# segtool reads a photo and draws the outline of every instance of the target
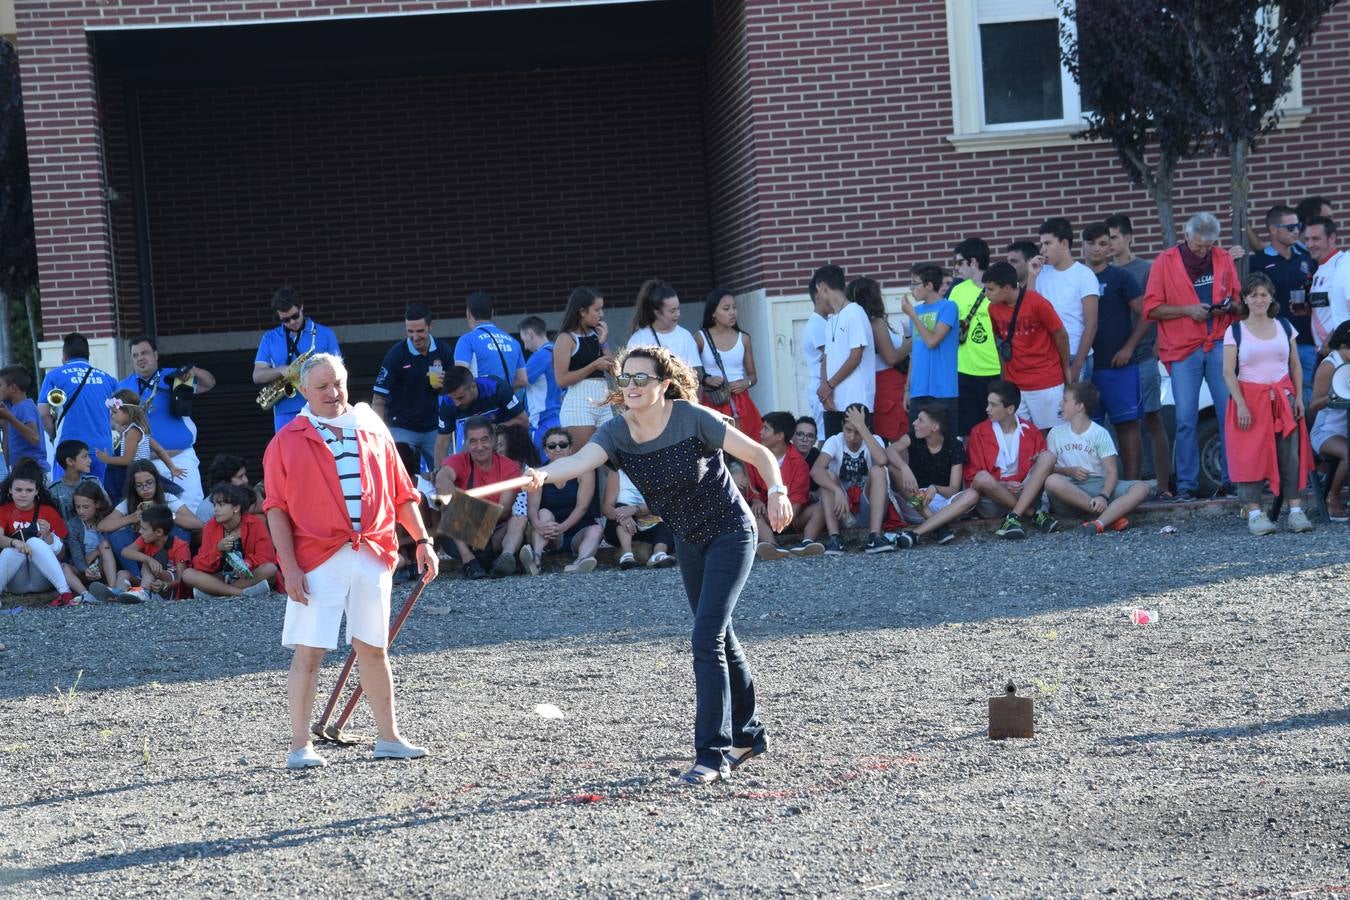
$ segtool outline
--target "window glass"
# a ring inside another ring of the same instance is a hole
[[[1057,19],[982,24],[979,26],[983,75],[983,94],[986,125],[991,125],[1064,119],[1059,45],[1059,23]]]

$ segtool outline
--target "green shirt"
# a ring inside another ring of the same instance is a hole
[[[1000,360],[989,315],[989,303],[987,298],[980,302],[979,309],[971,320],[966,341],[958,345],[958,373],[974,376],[998,376],[1001,372]],[[957,306],[959,323],[965,321],[977,299],[982,294],[982,288],[971,280],[965,280],[952,289],[949,297]]]

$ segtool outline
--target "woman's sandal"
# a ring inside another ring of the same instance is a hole
[[[761,755],[767,752],[767,747],[763,746],[748,748],[734,748],[726,753],[727,764],[730,771],[734,771],[751,759]]]
[[[725,780],[729,778],[730,770],[726,768],[716,769],[700,765],[695,765],[675,779],[678,786],[703,786],[714,783],[720,780]]]

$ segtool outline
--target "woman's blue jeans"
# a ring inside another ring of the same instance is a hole
[[[758,718],[752,672],[731,626],[732,613],[753,564],[756,539],[754,531],[739,531],[723,534],[700,546],[675,540],[682,579],[694,614],[692,640],[696,698],[694,737],[697,764],[720,769],[727,753],[732,747],[765,748],[765,730]]]

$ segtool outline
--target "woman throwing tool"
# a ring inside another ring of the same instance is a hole
[[[758,719],[752,673],[731,626],[731,614],[751,568],[756,544],[755,523],[725,464],[723,451],[757,468],[768,487],[769,523],[780,532],[792,518],[792,508],[775,459],[768,450],[728,425],[725,418],[696,404],[697,382],[693,371],[663,347],[637,347],[626,352],[620,360],[615,402],[622,402],[626,412],[599,427],[590,442],[569,456],[527,473],[534,477],[527,490],[540,490],[545,483],[563,483],[606,464],[626,472],[651,508],[674,531],[681,575],[694,615],[692,634],[696,700],[694,765],[678,779],[682,784],[703,785],[729,778],[731,771],[767,749],[764,727]]]

